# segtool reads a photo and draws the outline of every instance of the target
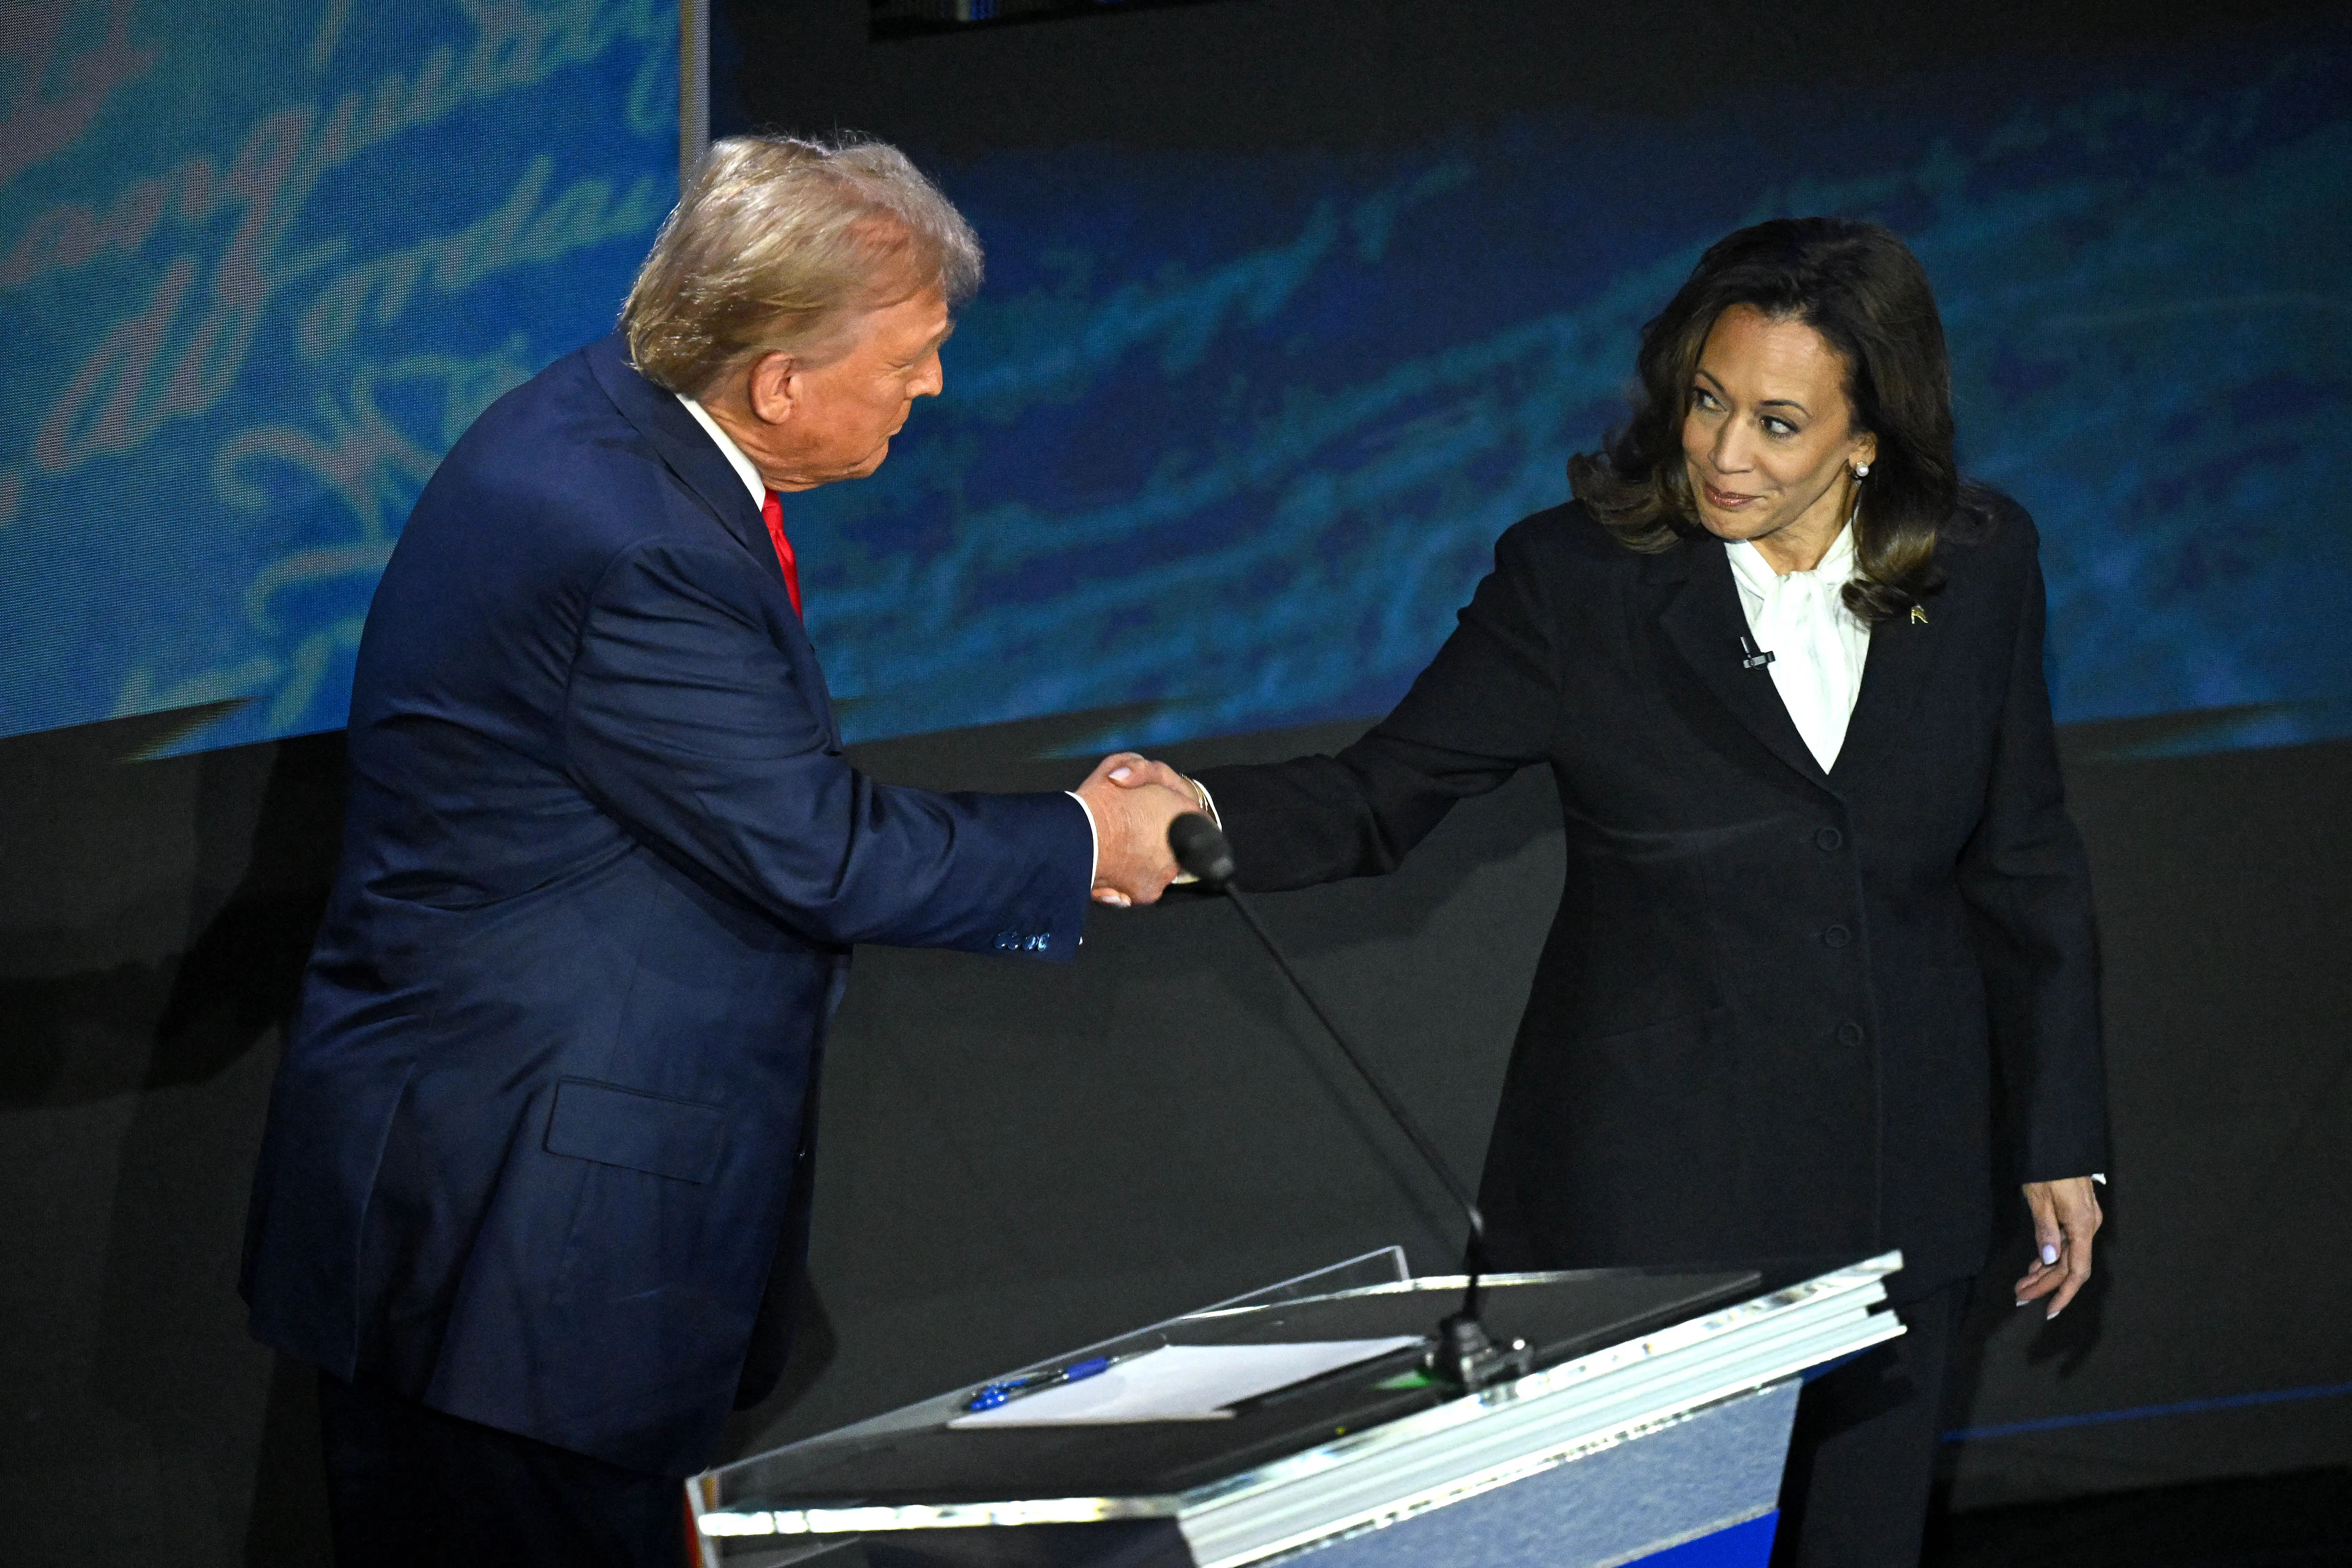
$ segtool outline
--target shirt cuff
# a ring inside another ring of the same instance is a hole
[[[1066,795],[1079,805],[1088,825],[1090,840],[1089,891],[1099,870],[1099,835],[1091,808],[1076,791],[1065,791]]]
[[[1181,775],[1191,788],[1199,805],[1216,827],[1222,832],[1222,822],[1212,795],[1206,787],[1188,775]],[[1198,883],[1199,878],[1192,872],[1181,869],[1172,879],[1171,885],[1192,885]]]
[[[1187,782],[1191,784],[1213,824],[1221,832],[1223,828],[1222,818],[1210,790],[1197,780],[1187,775]]]

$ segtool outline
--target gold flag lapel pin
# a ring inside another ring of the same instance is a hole
[[[1910,609],[1910,619],[1913,624],[1921,625],[1928,625],[1928,618],[1923,606],[1915,604]]]

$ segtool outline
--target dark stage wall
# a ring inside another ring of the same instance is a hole
[[[164,1560],[191,1566],[320,1562],[319,1479],[306,1378],[247,1341],[233,1287],[243,1202],[289,995],[332,862],[341,748],[331,735],[126,764],[149,736],[137,721],[0,742],[0,1510],[12,1564]],[[882,950],[862,952],[828,1069],[809,1333],[779,1395],[736,1424],[744,1447],[815,1431],[1255,1284],[1394,1241],[1426,1272],[1449,1266],[1458,1227],[1221,907],[1187,903],[1094,919],[1081,960],[1066,968]],[[1948,1424],[1973,1428],[2347,1384],[2352,1363],[2336,1308],[2352,1296],[2352,1088],[2345,1037],[2352,742],[2136,760],[2165,739],[2161,721],[2068,731],[2069,779],[2096,872],[2108,966],[2116,1153],[2100,1279],[2054,1328],[2011,1318],[2000,1290],[2024,1246],[2014,1237],[1983,1294],[1978,1379]],[[1532,774],[1454,816],[1397,877],[1269,898],[1266,908],[1332,1005],[1428,1114],[1458,1169],[1474,1171],[1560,868],[1549,780]],[[2337,1394],[2153,1415],[1953,1445],[1957,1507],[2352,1461],[2352,1399]],[[1053,787],[1078,765],[1039,756],[1112,715],[881,743],[859,754],[882,777],[950,786]],[[1273,756],[1345,739],[1338,726],[1179,747],[1180,763]]]

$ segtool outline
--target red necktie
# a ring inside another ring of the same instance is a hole
[[[781,497],[772,489],[766,492],[763,507],[764,521],[777,555],[790,598],[797,616],[802,613],[802,599],[794,552],[782,529]]]

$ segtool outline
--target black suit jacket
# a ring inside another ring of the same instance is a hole
[[[2085,856],[2063,803],[2042,666],[2043,589],[2032,521],[2006,499],[1975,491],[1937,547],[1946,583],[1922,611],[1877,625],[1843,750],[1825,774],[1801,742],[1765,668],[1742,668],[1745,619],[1723,543],[1706,535],[1652,556],[1628,552],[1573,504],[1538,514],[1511,528],[1453,636],[1390,718],[1340,755],[1206,772],[1247,887],[1277,889],[1392,868],[1458,799],[1492,789],[1523,765],[1551,764],[1567,831],[1567,879],[1511,1061],[1481,1189],[1497,1266],[1525,1268],[1657,1264],[1904,1249],[1906,1296],[1974,1272],[1988,1252],[1998,1119],[2003,1182],[2084,1175],[2106,1167],[2095,949]]]

